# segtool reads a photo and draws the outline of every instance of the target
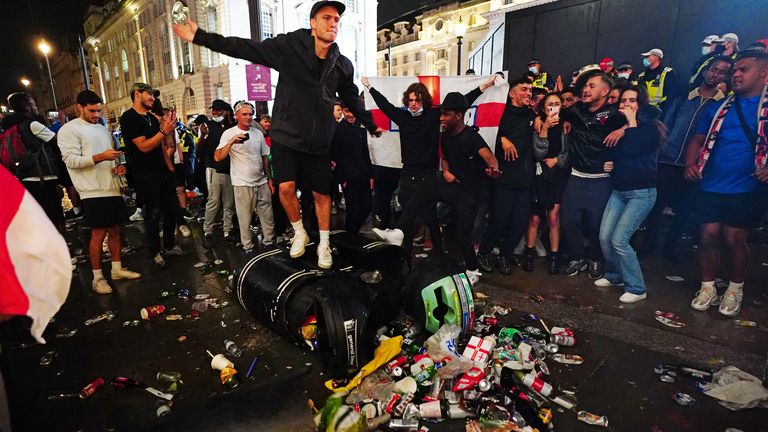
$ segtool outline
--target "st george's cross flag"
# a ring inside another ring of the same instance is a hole
[[[72,274],[70,255],[65,240],[49,219],[42,208],[18,180],[4,167],[0,165],[0,182],[3,186],[3,191],[0,195],[0,314],[14,316],[19,315],[28,316],[32,319],[31,334],[39,343],[45,343],[42,335],[51,318],[56,314],[68,295]]]
[[[455,76],[451,77],[429,76],[418,76],[414,77],[368,77],[370,84],[394,105],[407,109],[402,104],[402,95],[411,83],[420,82],[427,87],[433,100],[433,106],[439,106],[443,97],[450,92],[458,92],[466,94],[489,80],[490,76]],[[488,89],[470,106],[465,115],[465,124],[478,128],[479,133],[493,152],[499,123],[505,106],[509,89],[509,85],[503,77],[497,75],[496,84]],[[377,126],[385,130],[381,137],[369,137],[369,151],[373,165],[395,168],[402,168],[398,126],[387,117],[376,105],[374,100],[366,90],[365,99],[366,110],[370,110]]]

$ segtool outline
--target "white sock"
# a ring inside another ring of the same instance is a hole
[[[111,271],[118,271],[122,269],[121,262],[122,261],[112,261],[112,266]]]
[[[296,222],[291,222],[291,224],[293,228],[295,233],[302,233],[300,232],[306,233],[304,227],[303,228],[303,223],[301,219],[300,219]]]
[[[729,284],[727,290],[730,291],[734,291],[741,292],[743,289],[744,282],[738,283],[729,280]]]
[[[94,280],[103,279],[104,279],[104,277],[101,269],[97,269],[99,270],[93,270],[93,272]]]
[[[329,235],[330,231],[328,230],[321,230],[319,231],[320,237],[320,241],[318,247],[321,248],[319,247],[329,246]]]
[[[714,290],[715,288],[715,281],[702,281],[701,284],[701,288],[703,289],[705,288]]]

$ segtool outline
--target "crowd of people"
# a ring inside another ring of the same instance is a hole
[[[39,114],[33,98],[24,92],[11,95],[7,101],[15,113],[3,119],[3,130],[14,129],[25,150],[16,155],[3,151],[3,162],[39,202],[55,225],[63,226],[60,187],[69,187],[91,230],[89,248],[95,293],[106,294],[113,291],[102,272],[102,252],[108,250],[111,257],[110,280],[140,278],[120,263],[122,227],[130,218],[123,196],[134,190],[138,208],[130,220],[142,220],[154,265],[164,269],[167,257],[185,254],[175,236],[190,237],[187,190],[198,190],[205,200],[202,245],[208,249],[214,247],[219,216],[223,239],[241,246],[245,254],[290,239],[290,256],[299,258],[311,241],[308,231],[318,231],[318,268],[332,269],[333,254],[329,244],[332,206],[347,209],[339,228],[358,233],[370,218],[374,234],[411,252],[413,244],[442,254],[455,245],[473,284],[485,273],[511,274],[518,260],[523,271],[534,272],[537,255],[545,255],[549,274],[588,274],[597,286],[624,286],[620,302],[633,303],[646,299],[647,289],[631,239],[642,225],[647,226],[643,250],[654,250],[664,210],[674,214],[662,248],[666,259],[679,260],[675,245],[692,220],[699,224],[701,286],[690,306],[700,311],[718,303],[720,314],[738,315],[749,252],[747,237],[763,220],[768,202],[768,143],[766,139],[768,60],[764,43],[739,51],[737,35],[707,36],[687,86],[680,82],[678,73],[663,64],[664,53],[657,47],[642,54],[645,69],[635,77],[629,62],[615,68],[610,58],[574,71],[568,86],[542,69],[541,61],[533,59],[525,75],[510,74],[508,95],[493,150],[473,127],[465,125],[465,112],[484,91],[504,80],[498,74],[467,94],[447,93],[438,107],[425,85],[417,82],[404,89],[401,101],[389,101],[363,77],[369,96],[399,130],[402,170],[372,165],[367,136],[381,134],[352,80],[352,66],[333,43],[343,7],[336,2],[319,2],[313,7],[310,30],[301,30],[261,42],[221,36],[198,29],[192,21],[173,25],[179,38],[281,70],[274,110],[275,120],[248,101],[213,100],[209,113],[182,124],[149,84],[135,83],[129,91],[133,106],[120,116],[118,141],[103,122],[101,97],[88,89],[77,95],[78,117],[54,131]],[[723,237],[732,261],[729,286],[721,297],[713,286]],[[444,226],[451,227],[453,242],[443,242]]]

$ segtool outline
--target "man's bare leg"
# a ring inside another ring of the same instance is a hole
[[[280,201],[294,230],[294,235],[291,241],[290,257],[297,258],[304,254],[306,244],[309,243],[309,238],[304,227],[301,219],[300,206],[296,193],[296,185],[295,181],[284,182],[279,184],[279,191]]]
[[[317,251],[318,257],[318,267],[329,270],[332,266],[332,257],[329,240],[330,228],[330,220],[331,200],[330,195],[313,192],[313,196],[315,204],[315,210],[318,222],[320,238]]]

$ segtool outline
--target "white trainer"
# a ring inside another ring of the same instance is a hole
[[[119,280],[123,279],[130,280],[141,278],[141,274],[133,271],[131,271],[125,268],[122,268],[118,270],[111,270],[111,280]]]
[[[467,276],[472,286],[475,286],[479,281],[482,274],[479,270],[466,270],[465,273]]]
[[[598,287],[623,287],[625,283],[619,283],[615,284],[605,278],[601,278],[594,281],[593,284]]]
[[[183,237],[187,238],[191,236],[192,235],[191,231],[187,225],[180,225],[179,227],[179,231],[180,231]]]
[[[305,247],[310,241],[309,237],[305,231],[296,232],[290,241],[291,242],[290,255],[291,258],[297,258],[302,256],[305,251]]]
[[[711,306],[713,301],[717,298],[717,292],[715,288],[701,287],[696,296],[692,301],[690,305],[693,309],[700,311],[705,311]]]
[[[384,230],[376,228],[371,229],[376,235],[387,243],[392,245],[401,246],[404,238],[404,234],[402,230],[398,229],[386,229]]]
[[[143,213],[142,208],[136,208],[136,210],[134,214],[129,217],[129,220],[133,222],[140,221],[144,220],[143,219]]]
[[[740,307],[742,302],[743,296],[742,290],[735,290],[727,289],[722,298],[722,300],[718,310],[723,315],[730,317],[736,316],[740,311]]]
[[[317,252],[318,260],[318,267],[326,270],[331,269],[333,262],[332,254],[331,249],[329,245],[323,246],[318,246]]]
[[[646,299],[647,295],[648,294],[644,293],[639,295],[627,292],[626,292],[620,296],[619,301],[623,303],[635,303],[643,300]]]
[[[112,293],[112,289],[108,283],[104,278],[99,278],[92,281],[92,287],[95,292],[99,294],[108,294]]]

